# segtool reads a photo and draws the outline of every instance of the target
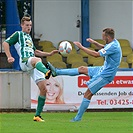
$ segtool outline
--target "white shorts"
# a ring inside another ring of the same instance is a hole
[[[22,61],[21,59],[19,63],[22,70],[23,71],[24,71],[28,72],[35,82],[38,83],[40,81],[45,80],[45,76],[44,73],[41,72],[35,68],[31,65],[31,59],[34,57],[30,57],[27,62],[22,62]]]

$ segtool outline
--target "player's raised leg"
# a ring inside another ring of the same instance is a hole
[[[52,76],[54,77],[58,75],[68,75],[73,76],[81,74],[86,74],[84,72],[80,72],[79,69],[80,68],[76,68],[64,69],[60,69],[56,68],[49,62],[48,61],[48,66],[49,68],[52,72]]]
[[[45,78],[48,79],[49,79],[49,78],[51,75],[51,71],[45,67],[45,66],[42,62],[41,58],[35,57],[30,57],[27,63],[27,65],[31,66],[30,65],[31,62],[31,65],[41,72],[45,74]]]
[[[48,79],[49,79],[49,78],[51,75],[51,71],[47,69],[41,61],[40,61],[38,62],[37,62],[35,66],[37,70],[38,70],[44,73],[45,74],[45,78]]]

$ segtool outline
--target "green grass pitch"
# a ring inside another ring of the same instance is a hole
[[[75,123],[70,122],[70,119],[74,117],[76,114],[76,112],[48,112],[44,112],[43,111],[42,116],[45,120],[45,122],[35,122],[32,120],[34,115],[34,113],[0,113],[0,133],[133,133],[133,113],[131,112],[85,112],[82,121],[78,122],[73,122]]]

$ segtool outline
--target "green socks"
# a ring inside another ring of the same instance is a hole
[[[43,109],[43,107],[45,103],[46,97],[44,96],[38,96],[38,103],[36,112],[36,116],[40,116],[41,113]]]
[[[46,74],[48,70],[44,65],[42,62],[37,62],[35,66],[36,69],[44,73],[45,74]]]

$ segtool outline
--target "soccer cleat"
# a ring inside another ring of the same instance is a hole
[[[45,122],[43,118],[40,116],[34,116],[33,120],[39,122]]]
[[[51,70],[48,70],[45,75],[45,78],[48,79],[50,78],[51,74]]]
[[[47,64],[49,68],[52,72],[52,76],[54,77],[57,76],[56,69],[49,61]]]
[[[81,119],[77,119],[73,118],[73,119],[69,121],[71,122],[77,122],[81,121]]]

